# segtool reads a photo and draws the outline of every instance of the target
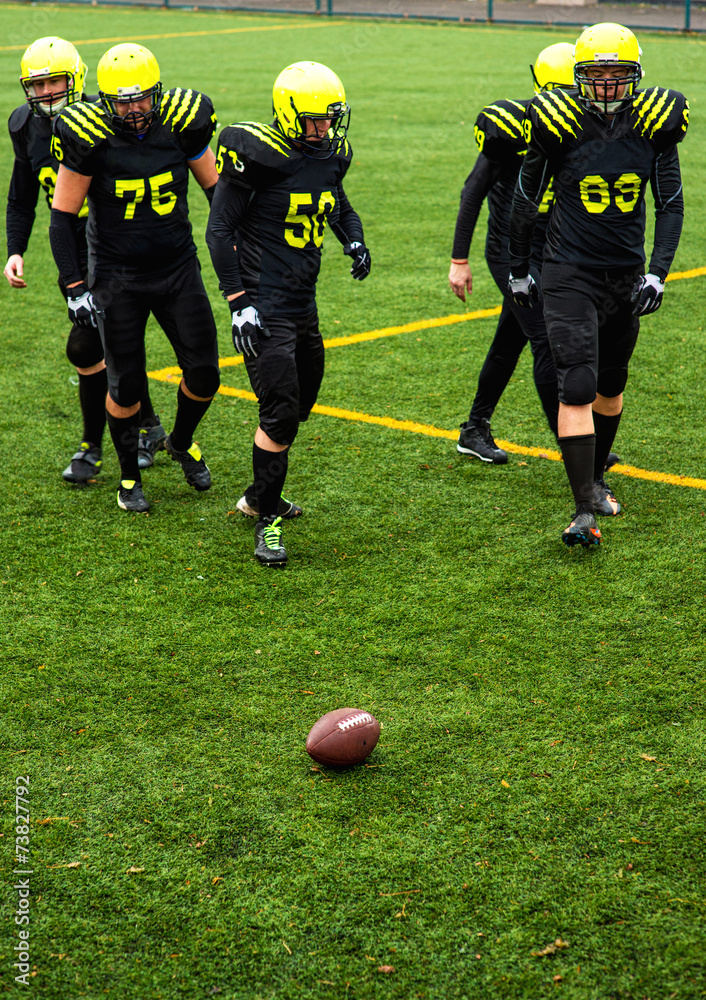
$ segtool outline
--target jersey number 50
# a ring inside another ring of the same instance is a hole
[[[285,221],[284,238],[291,247],[304,248],[311,242],[318,248],[322,245],[327,214],[335,207],[335,199],[331,191],[326,191],[320,195],[317,209],[311,215],[299,210],[314,204],[313,197],[310,193],[291,194],[289,208]]]

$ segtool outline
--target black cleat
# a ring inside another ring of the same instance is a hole
[[[509,460],[506,452],[498,447],[492,436],[490,422],[487,418],[483,418],[477,423],[467,422],[460,425],[461,431],[456,448],[459,453],[479,458],[482,462],[497,464],[505,464]]]
[[[256,524],[255,534],[256,546],[254,554],[261,564],[274,567],[284,567],[287,562],[287,554],[282,542],[281,518],[277,516],[263,519]]]
[[[165,439],[164,447],[173,460],[178,461],[181,466],[188,484],[198,491],[207,491],[211,486],[211,478],[210,471],[203,458],[200,449],[194,442],[187,451],[178,451],[171,446],[171,435]]]
[[[121,480],[117,495],[117,502],[120,509],[134,513],[146,513],[150,510],[150,505],[144,495],[141,483],[130,480]]]
[[[153,465],[155,453],[165,448],[166,432],[160,421],[156,425],[140,427],[139,433],[138,452],[138,465],[140,469],[148,468]]]
[[[616,453],[610,452],[606,460],[604,471],[608,471],[616,464],[620,463],[621,459]]]
[[[239,500],[236,505],[237,509],[245,516],[253,518],[259,518],[259,507],[254,485],[251,485],[246,489],[244,494]],[[302,515],[303,511],[301,507],[286,499],[281,496],[278,508],[278,515],[282,520],[289,519],[293,519]]]
[[[601,479],[594,482],[594,493],[593,497],[595,510],[596,514],[604,516],[615,516],[621,513],[622,507],[615,497],[611,488],[606,484],[605,480]]]
[[[100,472],[102,465],[102,449],[84,440],[80,445],[78,450],[73,456],[69,465],[62,474],[64,480],[71,483],[84,483],[92,479]]]
[[[601,540],[601,535],[600,531],[597,527],[595,516],[589,513],[582,513],[575,515],[571,523],[562,533],[562,541],[567,545],[571,547],[577,544],[587,547],[600,544]]]

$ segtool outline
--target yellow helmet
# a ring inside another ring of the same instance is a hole
[[[142,45],[131,43],[122,43],[113,47],[104,54],[97,67],[97,80],[101,101],[112,118],[112,126],[118,130],[144,133],[155,119],[162,91],[159,66],[153,54]],[[148,98],[152,99],[150,111],[130,111],[122,116],[118,108],[124,109],[131,104]]]
[[[42,117],[51,117],[57,114],[67,105],[81,99],[83,91],[87,69],[73,44],[57,36],[49,36],[37,40],[28,47],[21,59],[21,73],[20,80],[33,113]],[[66,76],[66,90],[55,94],[36,96],[34,84],[38,81],[61,76]]]
[[[305,155],[316,158],[328,158],[336,152],[345,138],[349,126],[350,110],[346,102],[345,92],[339,77],[329,68],[319,63],[302,61],[286,67],[276,79],[273,90],[273,109],[276,126],[289,141],[298,144]],[[316,125],[317,121],[330,123],[323,133]],[[307,119],[315,124],[311,128],[307,132]]]
[[[612,23],[601,23],[585,29],[579,37],[574,48],[575,70],[575,81],[584,104],[588,109],[606,114],[613,114],[628,109],[635,94],[635,89],[644,74],[640,62],[642,52],[635,36],[627,27]],[[594,74],[589,71],[598,67],[607,70],[617,70],[621,72],[611,77],[604,83],[597,86]]]
[[[556,88],[574,88],[574,63],[573,46],[567,42],[553,44],[543,49],[538,55],[534,65],[530,66],[534,82],[535,93]]]

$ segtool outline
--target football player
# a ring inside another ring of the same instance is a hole
[[[533,355],[533,372],[536,389],[552,432],[556,437],[558,404],[556,376],[541,309],[527,311],[516,305],[508,289],[509,261],[509,217],[515,183],[526,149],[523,121],[530,99],[499,101],[483,109],[476,120],[474,132],[479,153],[475,164],[464,185],[456,225],[449,278],[450,287],[461,300],[472,293],[472,276],[468,255],[475,226],[484,200],[488,200],[488,222],[485,253],[488,267],[503,296],[502,308],[495,335],[480,373],[477,390],[468,420],[462,424],[457,446],[459,452],[489,463],[504,464],[508,459],[507,452],[498,447],[492,436],[490,419],[514,371],[524,346],[529,341]],[[556,43],[540,51],[532,70],[535,93],[573,85],[573,47],[568,43]],[[539,283],[543,245],[552,199],[551,186],[540,203],[540,220],[535,230],[532,249],[532,272]]]
[[[689,106],[683,94],[659,87],[637,90],[642,77],[641,52],[634,34],[620,24],[595,24],[580,35],[574,51],[576,91],[557,90],[538,95],[529,107],[526,125],[530,145],[519,175],[510,224],[510,287],[518,304],[531,307],[537,300],[537,286],[530,270],[532,235],[539,205],[550,178],[554,178],[555,206],[549,223],[542,275],[544,314],[559,381],[559,442],[577,511],[561,537],[566,545],[599,545],[601,538],[594,514],[617,515],[622,510],[602,473],[620,422],[629,363],[643,317],[661,306],[664,283],[679,242],[684,211],[677,145],[687,131]],[[645,189],[649,183],[655,202],[655,235],[648,273],[644,275]]]
[[[107,419],[122,471],[117,500],[120,509],[141,513],[150,510],[142,488],[138,456],[141,400],[146,384],[144,332],[151,311],[167,336],[183,372],[177,394],[175,427],[163,443],[168,453],[180,463],[188,483],[200,491],[211,487],[210,472],[192,436],[219,385],[216,327],[202,280],[188,218],[187,189],[189,171],[211,199],[217,179],[215,157],[209,145],[217,120],[208,96],[180,87],[163,94],[158,63],[152,53],[141,45],[126,43],[112,47],[100,60],[97,70],[100,104],[78,103],[64,109],[54,124],[53,152],[60,164],[52,211],[50,233],[53,253],[69,295],[69,309],[78,325],[88,326],[97,319],[104,345],[108,379]],[[80,269],[77,217],[86,196],[89,207],[87,234],[90,257],[88,286]]]
[[[87,70],[74,46],[66,40],[53,36],[38,39],[29,46],[22,57],[20,81],[26,93],[26,102],[14,110],[8,123],[15,158],[8,196],[6,218],[8,257],[4,272],[12,288],[26,288],[24,257],[32,230],[40,188],[44,193],[50,209],[59,165],[51,151],[52,121],[62,109],[86,98],[83,92]],[[102,440],[105,423],[105,402],[107,383],[100,335],[95,327],[87,328],[72,324],[66,348],[68,358],[76,368],[79,382],[79,397],[83,421],[82,442],[63,473],[64,480],[74,483],[85,483],[96,475],[102,464]],[[87,252],[85,240],[86,204],[80,208],[77,230],[82,274],[87,270]],[[146,418],[158,430],[161,426],[146,391],[142,404]],[[66,298],[66,289],[59,278],[60,289]]]
[[[282,498],[290,449],[301,421],[306,421],[317,396],[324,372],[324,347],[318,324],[315,293],[325,227],[328,223],[352,260],[351,275],[361,281],[370,273],[371,261],[360,220],[347,198],[342,185],[352,157],[347,135],[350,114],[341,80],[328,68],[316,62],[299,62],[285,68],[275,81],[273,95],[274,124],[246,122],[229,126],[219,136],[218,152],[219,180],[212,205],[206,238],[220,285],[232,313],[232,333],[235,350],[243,355],[251,383],[259,401],[259,423],[253,447],[253,483],[236,505],[243,514],[257,518],[255,556],[265,566],[283,566],[288,558],[282,542],[282,521],[302,514],[301,508]]]
[[[640,316],[654,312],[661,304],[665,280],[677,248],[683,221],[683,200],[677,144],[684,138],[688,124],[688,104],[682,93],[657,87],[637,89],[642,76],[641,51],[634,33],[619,24],[605,23],[587,28],[578,38],[574,53],[576,90],[543,92],[531,102],[526,123],[529,147],[518,178],[511,219],[510,287],[518,305],[533,306],[539,295],[530,267],[533,230],[542,195],[552,176],[556,201],[548,229],[542,274],[545,319],[559,380],[559,442],[577,510],[561,538],[568,545],[596,546],[602,540],[594,514],[617,515],[621,508],[602,473],[620,421],[629,362],[638,336]],[[655,233],[648,273],[644,274],[645,191],[649,182],[655,203]]]

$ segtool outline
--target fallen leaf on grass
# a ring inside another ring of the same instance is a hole
[[[558,937],[554,942],[548,945],[543,949],[539,951],[534,951],[530,954],[535,957],[542,957],[554,954],[559,950],[564,948],[568,948],[569,944]]]
[[[377,971],[386,974],[393,973],[395,970],[394,966],[387,965],[383,965],[378,967]]]
[[[70,817],[60,816],[51,816],[40,820],[35,821],[36,825],[48,825],[54,822],[59,821],[68,821]]]
[[[501,785],[504,787],[509,788],[510,786],[508,782],[504,779],[501,780]]]
[[[139,873],[144,872],[145,869],[141,867],[131,866],[127,871],[126,873]]]
[[[646,754],[641,754],[640,757],[644,760],[650,762],[654,762],[658,759],[656,757],[650,756]]]

